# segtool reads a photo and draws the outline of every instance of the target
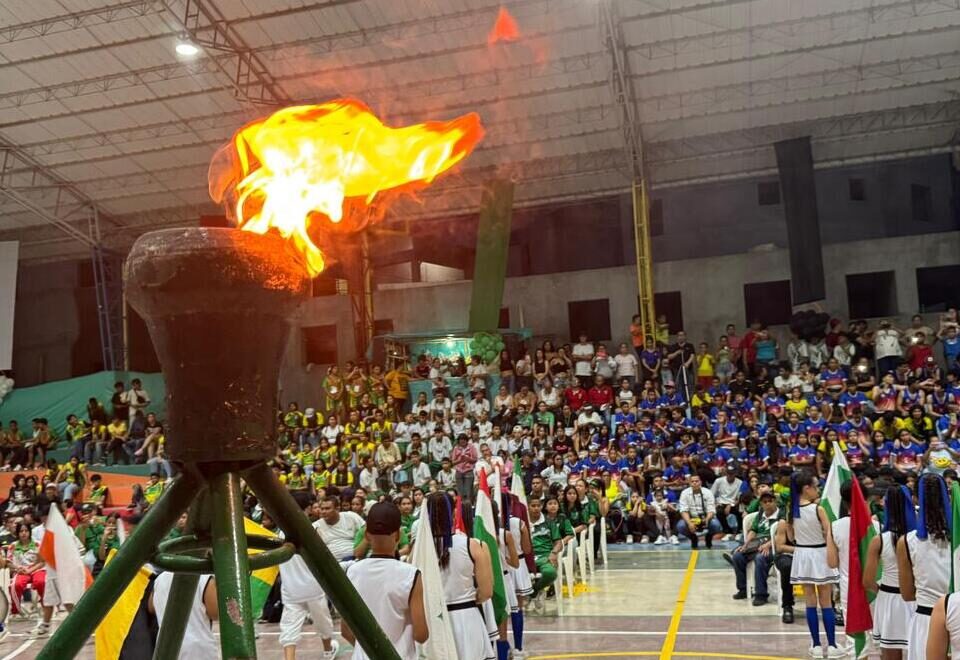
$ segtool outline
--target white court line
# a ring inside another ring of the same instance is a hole
[[[664,636],[668,632],[636,631],[600,631],[592,630],[588,631],[576,630],[525,630],[523,635],[596,635],[601,636],[605,635],[612,636]],[[679,631],[678,636],[797,636],[808,635],[808,632],[780,631]],[[280,631],[258,631],[260,636],[278,636]],[[314,636],[318,634],[314,631],[303,631],[302,636]]]
[[[35,639],[31,639],[26,641],[9,654],[4,656],[2,660],[11,660],[19,655],[28,648],[33,645],[36,640]]]
[[[524,635],[532,634],[537,635],[592,635],[603,636],[607,635],[614,636],[664,636],[668,632],[636,631],[560,630],[530,630],[524,629]],[[808,635],[808,632],[774,631],[679,631],[678,636],[759,636]]]

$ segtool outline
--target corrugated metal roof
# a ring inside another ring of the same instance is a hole
[[[362,99],[389,122],[404,123],[479,111],[488,130],[484,142],[457,175],[432,187],[412,213],[438,213],[475,203],[478,183],[498,170],[517,177],[519,201],[599,194],[627,187],[631,176],[624,153],[620,108],[612,92],[613,58],[598,16],[603,3],[617,11],[623,50],[653,186],[761,170],[773,164],[771,141],[810,133],[818,158],[889,157],[908,150],[953,148],[960,107],[960,4],[953,0],[373,0],[188,0],[222,17],[234,42],[254,54],[276,85],[276,94],[294,102],[317,102],[345,94]],[[272,109],[249,101],[261,91],[237,78],[238,53],[207,48],[196,61],[179,60],[173,49],[185,29],[210,40],[211,24],[187,15],[187,0],[22,0],[0,5],[0,139],[24,159],[4,168],[0,182],[17,181],[19,191],[50,212],[60,212],[54,192],[66,182],[76,183],[72,201],[96,203],[127,241],[143,227],[189,220],[204,208],[214,211],[206,196],[205,171],[212,153],[243,123]],[[51,256],[56,229],[0,196],[0,233],[24,239],[24,253]],[[516,17],[524,36],[518,43],[487,45],[487,35],[502,4]]]

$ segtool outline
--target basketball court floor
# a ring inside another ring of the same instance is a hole
[[[587,658],[727,658],[733,660],[786,660],[806,658],[809,641],[801,606],[796,624],[782,625],[776,603],[756,608],[749,602],[730,599],[735,590],[733,571],[722,557],[724,543],[718,543],[714,549],[692,553],[688,547],[610,546],[609,567],[598,567],[586,591],[564,601],[564,616],[557,616],[554,601],[549,598],[544,615],[529,614],[526,619],[525,646],[531,657],[540,660]],[[45,640],[31,640],[26,636],[34,623],[25,621],[11,621],[11,635],[0,644],[0,660],[34,658]],[[278,625],[259,624],[258,650],[260,659],[279,660],[284,656],[277,643]],[[304,658],[319,657],[320,642],[309,625],[297,655]],[[94,660],[94,646],[91,640],[79,658]],[[349,658],[345,642],[338,657]]]

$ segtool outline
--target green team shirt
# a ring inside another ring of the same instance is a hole
[[[296,429],[301,427],[303,423],[303,414],[298,411],[291,411],[284,414],[283,421],[285,426],[290,429]]]
[[[757,539],[764,541],[769,541],[771,534],[771,528],[772,522],[783,519],[782,513],[778,510],[777,518],[769,519],[761,512],[757,515],[753,522],[751,529],[755,534]]]
[[[543,557],[549,555],[552,551],[556,542],[563,540],[560,531],[560,527],[556,521],[549,521],[545,516],[541,516],[539,523],[531,523],[531,542],[535,557]]]

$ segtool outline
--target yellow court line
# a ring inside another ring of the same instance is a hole
[[[660,656],[660,652],[654,651],[647,651],[635,652],[625,651],[623,652],[589,652],[531,656],[528,660],[557,660],[579,658],[622,657],[643,657]],[[723,658],[733,660],[802,660],[792,657],[708,652],[695,652],[673,652],[672,655],[676,657],[717,658]]]
[[[669,660],[672,656],[687,596],[695,570],[699,554],[697,550],[693,550],[685,572],[676,603],[664,642],[659,655],[660,660]]]

